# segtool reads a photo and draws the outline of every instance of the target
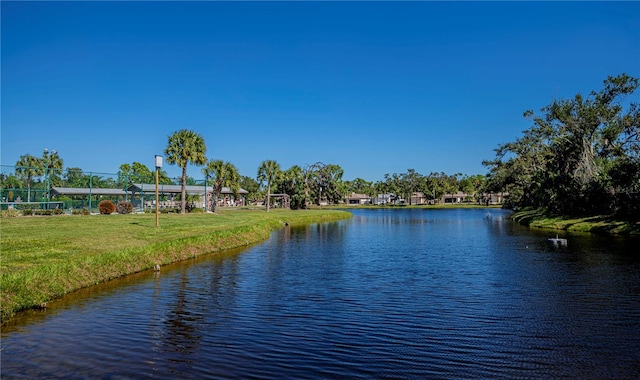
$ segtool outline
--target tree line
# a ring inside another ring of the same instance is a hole
[[[609,76],[600,90],[591,92],[586,98],[579,93],[572,98],[554,100],[538,113],[528,110],[523,115],[532,121],[532,126],[514,141],[497,146],[495,158],[482,163],[488,167],[487,186],[488,191],[506,191],[509,195],[507,206],[515,209],[538,208],[554,214],[575,215],[587,215],[606,214],[627,217],[640,215],[640,115],[638,104],[628,100],[638,87],[638,79],[625,74]]]
[[[187,164],[203,166],[202,173],[208,186],[212,186],[215,198],[225,186],[236,192],[241,187],[248,191],[250,199],[270,199],[271,194],[287,194],[292,209],[299,209],[324,202],[337,205],[353,192],[373,197],[378,194],[392,194],[411,201],[413,194],[419,192],[435,203],[445,194],[461,191],[468,195],[468,201],[482,202],[485,193],[507,193],[505,206],[514,209],[541,208],[553,213],[568,214],[607,214],[631,216],[640,214],[640,115],[638,103],[624,101],[633,95],[639,85],[639,79],[624,74],[605,79],[603,88],[584,97],[580,93],[569,99],[554,100],[538,113],[528,110],[524,114],[533,124],[522,136],[495,149],[495,158],[482,162],[488,169],[488,176],[438,173],[423,175],[410,168],[404,173],[385,174],[383,181],[374,182],[359,178],[350,181],[342,180],[343,170],[339,165],[318,163],[284,169],[273,159],[261,162],[255,177],[240,175],[234,164],[220,160],[207,160],[205,139],[194,131],[183,129],[170,134],[164,153],[167,162],[182,167],[181,177],[175,180],[168,177],[164,170],[159,170],[159,183],[164,184],[180,184],[182,188],[182,208],[184,213],[186,198],[185,186],[197,182],[187,175]],[[139,162],[121,164],[116,178],[84,173],[80,168],[68,168],[63,171],[63,161],[57,152],[45,150],[42,156],[22,155],[16,164],[14,174],[0,176],[2,189],[28,188],[28,199],[32,187],[41,188],[55,186],[80,187],[125,188],[132,183],[153,181],[153,171]],[[271,202],[265,201],[267,211]]]
[[[164,151],[166,162],[181,167],[181,176],[172,180],[162,168],[158,172],[160,184],[179,184],[182,188],[180,199],[182,210],[186,210],[187,195],[186,185],[205,184],[213,189],[213,199],[217,199],[223,187],[228,187],[236,194],[241,187],[249,192],[248,197],[253,200],[264,199],[267,211],[272,203],[271,194],[285,194],[289,197],[291,209],[302,209],[325,202],[329,204],[339,204],[353,193],[363,194],[374,197],[378,194],[393,194],[400,198],[411,199],[412,193],[421,192],[436,203],[444,194],[462,191],[469,195],[469,201],[480,201],[486,179],[481,175],[469,176],[458,174],[432,173],[424,176],[411,169],[404,173],[385,174],[384,181],[372,182],[359,178],[349,181],[343,180],[343,169],[338,165],[319,162],[302,166],[296,165],[284,170],[275,160],[265,160],[259,166],[255,177],[243,176],[233,164],[222,160],[206,158],[206,146],[203,136],[193,131],[184,129],[175,132],[169,136],[167,146]],[[155,174],[145,165],[139,162],[125,163],[120,166],[116,177],[107,177],[94,173],[86,173],[80,168],[63,168],[63,161],[58,152],[45,152],[40,158],[27,154],[21,156],[15,166],[15,174],[1,174],[0,183],[3,189],[28,188],[27,201],[31,201],[31,187],[42,190],[52,186],[86,188],[127,188],[133,183],[153,183]],[[202,167],[201,171],[205,179],[199,183],[186,174],[188,164]],[[211,202],[211,211],[215,212],[216,202]]]

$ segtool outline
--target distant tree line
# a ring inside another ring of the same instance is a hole
[[[206,159],[206,145],[203,137],[194,131],[183,129],[169,135],[167,147],[164,151],[166,163],[178,165],[182,170],[181,177],[171,179],[162,168],[158,173],[160,184],[174,184],[182,186],[181,200],[183,213],[189,200],[186,190],[187,185],[206,185],[212,189],[215,200],[225,186],[236,194],[240,188],[247,190],[249,200],[264,200],[267,212],[273,201],[271,194],[286,194],[290,201],[289,206],[293,209],[304,209],[312,205],[329,204],[339,204],[353,192],[374,197],[378,194],[391,194],[411,200],[411,194],[421,192],[430,199],[439,200],[444,194],[462,191],[468,195],[468,201],[480,201],[486,180],[483,175],[469,176],[458,174],[449,176],[444,173],[432,173],[425,176],[410,168],[406,173],[386,175],[384,181],[370,182],[360,178],[350,181],[342,180],[343,170],[339,165],[319,162],[302,166],[294,165],[284,171],[275,160],[265,160],[260,164],[255,178],[241,175],[232,163],[217,159]],[[114,177],[97,173],[86,173],[80,168],[63,168],[63,159],[55,152],[46,152],[41,158],[26,154],[15,164],[15,173],[8,175],[3,173],[0,177],[2,189],[28,188],[27,202],[31,200],[31,188],[42,190],[52,186],[83,188],[127,188],[134,183],[154,183],[156,174],[141,162],[123,163]],[[187,175],[187,164],[202,166],[203,180],[197,181]],[[211,211],[215,212],[216,202],[211,202]]]
[[[546,209],[550,213],[573,215],[611,214],[621,216],[640,216],[640,116],[638,104],[634,102],[624,102],[638,89],[639,79],[623,74],[605,79],[603,88],[598,91],[592,91],[587,98],[578,93],[571,99],[554,100],[538,114],[528,110],[523,115],[532,120],[533,125],[514,141],[498,146],[494,159],[482,162],[488,167],[487,188],[492,191],[506,191],[509,195],[509,206],[516,209],[529,207]]]
[[[413,194],[420,193],[432,203],[439,203],[445,194],[453,194],[460,192],[465,193],[467,202],[483,202],[485,195],[485,177],[481,175],[470,176],[459,173],[450,176],[443,172],[432,172],[425,176],[410,168],[404,173],[385,174],[384,181],[371,182],[358,178],[351,181],[347,181],[342,185],[346,195],[352,192],[368,195],[373,197],[379,194],[393,194],[411,204]]]

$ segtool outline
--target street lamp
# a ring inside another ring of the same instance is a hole
[[[44,164],[45,168],[45,187],[43,197],[42,196],[43,202],[46,200],[47,189],[48,187],[48,162],[49,158],[48,153],[48,149],[46,148],[44,148],[44,152],[43,153],[45,160]]]
[[[158,176],[159,178],[159,170],[162,166],[163,157],[159,155],[155,155],[155,191],[156,195],[155,198],[156,213],[155,224],[156,228],[158,227],[159,223],[159,194],[158,190],[159,182]]]
[[[50,175],[49,171],[52,165],[52,156],[56,154],[56,150],[52,150],[50,155],[47,148],[44,148],[44,155],[46,159],[45,168],[45,184],[46,188],[45,191],[47,203],[46,209],[50,209],[50,199],[51,195],[50,190],[51,186],[50,185]]]

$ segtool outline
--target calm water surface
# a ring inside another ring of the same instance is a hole
[[[46,312],[26,311],[2,330],[1,378],[167,379],[184,378],[300,379],[363,378],[538,378],[625,379],[640,378],[640,255],[636,254],[639,240],[568,234],[569,246],[563,249],[553,248],[545,241],[553,233],[526,229],[510,223],[502,210],[447,210],[385,209],[354,211],[352,220],[279,230],[265,244],[164,268],[158,276],[150,271],[87,290],[51,303]]]

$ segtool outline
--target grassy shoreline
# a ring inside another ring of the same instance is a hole
[[[155,228],[155,214],[31,217],[2,218],[0,241],[0,317],[2,325],[18,311],[35,307],[76,290],[149,269],[202,255],[248,245],[267,239],[272,231],[285,225],[300,225],[351,218],[350,212],[329,209],[296,211],[277,209],[267,213],[262,210],[240,210],[221,210],[215,214],[169,214],[161,216],[159,228]]]
[[[610,216],[602,215],[586,217],[576,217],[552,215],[546,213],[544,210],[535,209],[516,212],[510,217],[520,224],[536,228],[551,229],[579,232],[587,232],[603,234],[625,235],[640,236],[640,220],[622,220],[614,218]]]

